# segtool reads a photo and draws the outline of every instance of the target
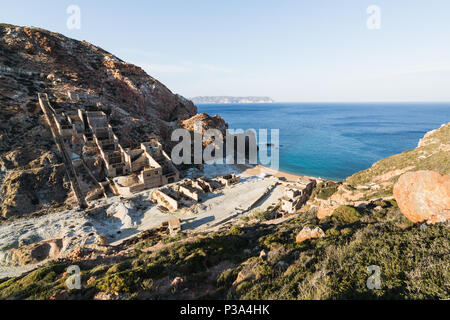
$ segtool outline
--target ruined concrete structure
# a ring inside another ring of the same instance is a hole
[[[218,177],[218,181],[222,183],[227,186],[231,186],[232,185],[240,182],[240,178],[234,174],[230,174],[223,176],[219,178]]]
[[[182,230],[181,224],[181,220],[179,218],[175,218],[168,221],[168,225],[169,231],[171,235],[175,235],[176,234]]]
[[[83,150],[90,149],[99,155],[103,163],[104,175],[113,181],[115,190],[122,195],[130,195],[137,192],[175,182],[179,180],[179,173],[173,164],[170,158],[164,151],[157,138],[153,137],[148,141],[141,143],[138,148],[125,148],[119,143],[119,139],[114,132],[114,128],[111,125],[105,112],[101,111],[98,103],[97,106],[78,110],[76,111],[52,108],[52,113],[56,131],[63,141],[69,157],[79,172],[87,181],[81,185],[85,186],[85,194],[97,195],[104,192],[104,185],[94,192],[88,188],[94,184],[91,180],[95,178],[87,167],[82,159]],[[69,92],[68,95],[71,100],[79,101],[78,94]]]
[[[186,179],[175,184],[166,186],[153,191],[150,198],[160,206],[163,207],[172,212],[179,210],[183,206],[189,207],[196,203],[202,202],[207,197],[209,193],[213,192],[218,189],[228,186],[239,181],[239,177],[234,174],[224,176],[211,179],[200,178],[194,179]]]
[[[208,193],[213,191],[213,188],[211,184],[205,180],[201,178],[194,180],[190,179],[184,180],[183,183],[179,184],[179,192],[197,202],[201,200],[202,196],[203,196]]]
[[[179,196],[172,190],[168,188],[161,188],[152,192],[151,197],[157,204],[165,208],[170,211],[177,211],[179,207]]]
[[[125,177],[118,177],[113,180],[120,194],[132,194],[147,189],[173,183],[179,180],[179,173],[171,161],[170,157],[163,151],[162,146],[156,138],[152,138],[152,140],[141,144],[140,148],[134,149],[124,149],[119,145],[123,165],[122,174],[129,174]]]
[[[306,203],[310,196],[317,183],[316,180],[304,179],[300,178],[296,184],[287,185],[284,194],[284,196],[281,200],[281,210],[288,213],[288,214],[292,214],[296,212]]]

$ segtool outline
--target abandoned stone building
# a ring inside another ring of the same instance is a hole
[[[156,138],[152,138],[149,142],[142,143],[140,148],[130,149],[125,149],[120,146],[121,154],[123,155],[124,171],[128,176],[117,177],[113,179],[116,187],[119,193],[124,195],[131,194],[147,189],[173,183],[179,180],[179,173],[171,161],[169,156],[163,151],[162,146]]]
[[[104,165],[103,169],[106,177],[112,179],[116,191],[122,195],[128,195],[148,189],[179,181],[179,173],[169,157],[164,151],[157,138],[153,136],[149,141],[141,143],[138,148],[123,148],[111,125],[105,112],[98,110],[79,109],[75,112],[62,109],[58,110],[54,109],[54,120],[58,133],[69,147],[72,160],[82,161],[80,157],[87,148],[97,150]],[[75,94],[69,93],[69,98],[78,100]],[[86,171],[83,166],[82,171]]]
[[[172,212],[176,211],[184,207],[189,207],[206,199],[208,195],[216,190],[221,189],[239,181],[239,177],[234,174],[230,174],[212,179],[199,178],[195,179],[187,179],[172,185],[170,185],[154,190],[151,195],[151,199],[160,206],[163,207]]]
[[[173,190],[169,188],[159,188],[161,189],[154,190],[151,195],[151,199],[155,201],[158,205],[172,212],[179,210],[181,198],[179,194]]]
[[[181,220],[178,218],[173,218],[169,220],[162,223],[161,228],[165,228],[169,230],[170,235],[175,235],[181,231],[182,231],[182,229]]]
[[[229,174],[218,178],[218,181],[222,183],[226,186],[230,186],[232,185],[240,182],[240,178],[235,174]]]
[[[295,184],[291,184],[287,185],[284,194],[283,198],[281,200],[281,210],[289,214],[292,214],[298,211],[308,200],[312,192],[316,185],[316,180],[306,179],[300,178]]]
[[[210,192],[214,190],[211,184],[205,180],[201,178],[193,180],[191,179],[184,180],[182,183],[179,184],[179,192],[180,192],[189,198],[197,202],[201,200],[203,196]]]

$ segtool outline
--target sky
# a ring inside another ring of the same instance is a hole
[[[173,91],[186,97],[223,95],[240,96],[268,96],[280,102],[351,101],[450,101],[450,0],[279,0],[188,0],[141,1],[89,0],[14,0],[1,3],[0,22],[24,26],[35,26],[61,33],[69,37],[90,42],[114,54],[123,60],[138,65]],[[80,9],[79,29],[69,28],[67,23],[74,13],[66,11],[73,4]],[[368,12],[368,8],[375,5],[377,10]]]

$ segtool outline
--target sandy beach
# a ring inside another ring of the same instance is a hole
[[[284,178],[290,182],[296,182],[300,178],[322,179],[321,178],[306,176],[293,174],[278,170],[273,169],[265,166],[260,165],[256,165],[252,167],[243,165],[236,165],[241,170],[241,174],[245,176],[260,176],[269,175],[280,178]]]

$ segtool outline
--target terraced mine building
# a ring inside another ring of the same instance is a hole
[[[109,122],[107,114],[99,107],[79,108],[75,111],[52,107],[46,94],[39,94],[39,101],[42,109],[47,117],[47,121],[52,130],[53,135],[63,156],[72,185],[81,207],[86,207],[86,200],[91,200],[106,195],[106,187],[110,187],[115,194],[128,195],[152,188],[179,181],[179,173],[169,157],[164,151],[161,144],[156,136],[151,137],[149,141],[142,142],[138,148],[126,148],[121,145],[114,129]],[[102,161],[100,166],[98,160]]]

